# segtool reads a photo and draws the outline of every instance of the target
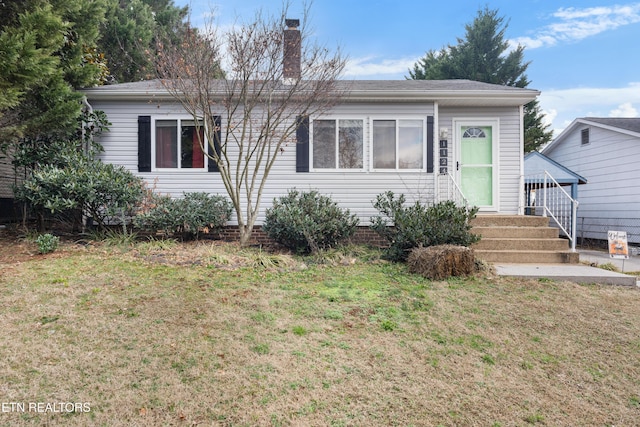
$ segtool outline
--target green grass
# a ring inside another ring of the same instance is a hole
[[[543,282],[487,276],[431,281],[408,273],[404,265],[382,262],[377,251],[352,246],[304,258],[223,244],[150,241],[125,245],[62,246],[54,254],[3,265],[1,292],[0,381],[6,402],[87,402],[92,410],[87,413],[0,413],[0,425],[267,425],[473,425],[484,419],[488,425],[632,425],[638,417],[640,378],[640,291],[624,287],[582,286],[571,283]]]

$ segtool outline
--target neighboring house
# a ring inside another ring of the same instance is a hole
[[[427,81],[423,80],[379,81],[357,81],[338,81],[345,94],[333,109],[320,117],[309,117],[307,126],[298,129],[297,140],[286,147],[271,171],[262,198],[260,224],[273,199],[286,194],[288,189],[315,190],[330,196],[341,206],[358,215],[362,225],[368,224],[371,216],[377,214],[372,203],[378,194],[388,190],[406,195],[408,199],[433,202],[456,197],[458,187],[471,205],[479,206],[481,212],[513,214],[522,213],[523,137],[523,105],[535,99],[540,93],[535,90],[489,84],[465,80]],[[94,109],[104,111],[112,125],[99,141],[105,148],[101,158],[106,162],[122,165],[147,181],[156,191],[178,197],[184,192],[202,191],[221,194],[227,193],[214,165],[191,140],[195,139],[193,120],[157,80],[90,88],[83,92]],[[220,123],[224,133],[225,120],[222,116]]]
[[[627,231],[629,243],[640,243],[640,186],[638,186],[640,157],[640,118],[586,118],[575,119],[561,134],[541,151],[544,155],[587,179],[588,183],[580,187],[577,225],[579,238],[607,240],[607,231],[613,230]]]
[[[559,186],[568,188],[564,191],[574,199],[578,199],[578,185],[586,184],[587,180],[561,164],[536,151],[533,151],[526,154],[524,158],[525,184],[538,184],[545,179],[544,174],[547,173]],[[535,206],[532,204],[527,202],[527,206]]]
[[[17,174],[13,165],[11,156],[0,153],[0,221],[15,221],[17,218],[17,211],[14,199],[13,187],[20,182],[20,176]]]

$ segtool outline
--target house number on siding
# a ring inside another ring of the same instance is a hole
[[[440,140],[439,142],[440,154],[440,174],[447,174],[448,170],[447,165],[448,167],[448,141],[446,140]]]

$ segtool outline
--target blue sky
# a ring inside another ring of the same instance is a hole
[[[599,0],[503,0],[477,3],[459,0],[436,2],[421,0],[340,0],[317,0],[310,5],[310,26],[314,40],[330,48],[340,48],[350,59],[343,77],[351,79],[404,79],[412,65],[429,50],[456,43],[456,38],[465,36],[465,27],[485,5],[498,11],[508,22],[506,39],[525,46],[525,60],[531,62],[527,74],[531,83],[528,87],[542,91],[539,103],[556,135],[575,118],[588,116],[609,117],[640,117],[640,2]],[[266,0],[173,0],[178,5],[189,5],[192,11],[192,22],[197,26],[205,14],[214,13],[216,23],[222,27],[251,20],[257,10],[278,15],[283,3]],[[301,1],[291,0],[288,17],[301,18],[304,5]]]

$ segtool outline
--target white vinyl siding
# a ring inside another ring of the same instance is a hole
[[[355,173],[348,169],[319,170],[306,173],[296,173],[296,148],[294,140],[284,146],[284,150],[272,169],[263,193],[258,224],[264,219],[264,211],[271,205],[274,198],[285,195],[289,189],[316,190],[331,197],[340,207],[349,209],[360,218],[360,225],[368,225],[370,217],[379,213],[373,208],[373,202],[378,194],[387,191],[406,195],[408,202],[416,201],[433,202],[437,175],[427,173],[423,170],[374,171],[370,169],[371,150],[370,137],[372,119],[419,119],[426,122],[427,116],[435,116],[435,171],[438,172],[438,129],[445,127],[451,128],[451,117],[475,117],[500,118],[500,164],[501,208],[506,213],[516,213],[518,205],[518,191],[520,166],[519,113],[517,108],[490,108],[481,110],[469,108],[441,108],[439,114],[435,110],[433,103],[396,103],[376,104],[363,102],[344,105],[333,109],[327,117],[364,120],[363,133],[363,148],[364,170]],[[153,116],[153,120],[165,118],[185,117],[184,111],[176,103],[160,102],[90,101],[94,109],[104,111],[112,125],[109,132],[104,133],[99,142],[104,146],[105,152],[100,155],[105,162],[122,165],[145,179],[149,187],[160,193],[178,197],[185,191],[204,191],[209,193],[227,195],[219,173],[202,170],[181,170],[179,174],[169,170],[160,170],[144,173],[137,173],[138,157],[137,149],[138,129],[137,118],[141,115]],[[449,145],[449,157],[454,158],[453,147]],[[424,159],[423,168],[427,165]]]

